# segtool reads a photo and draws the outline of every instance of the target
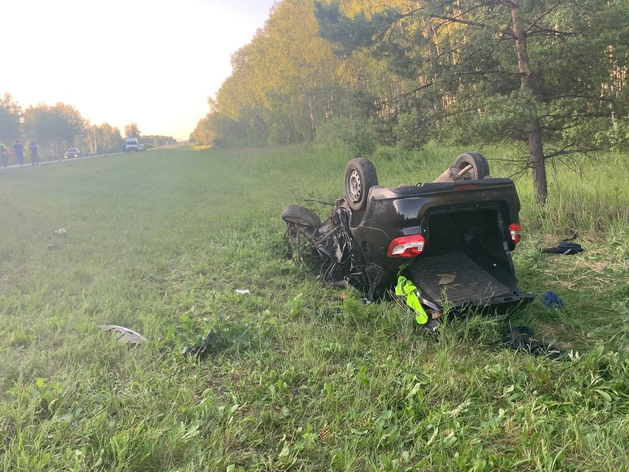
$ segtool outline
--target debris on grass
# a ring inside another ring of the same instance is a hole
[[[249,295],[251,294],[250,290],[246,289],[244,290],[240,289],[236,289],[236,293],[240,295]]]
[[[116,338],[118,342],[125,344],[139,344],[143,342],[147,341],[147,339],[135,331],[127,328],[115,325],[100,325],[98,327],[104,331],[111,331],[120,335]]]
[[[195,344],[182,349],[181,353],[186,357],[193,357],[197,359],[203,359],[209,355],[232,350],[244,351],[253,347],[259,349],[276,339],[277,320],[270,310],[266,310],[252,317],[237,315],[230,315],[220,312],[212,316],[212,323],[206,327],[195,336]],[[208,334],[202,337],[204,332]]]
[[[503,329],[503,341],[515,350],[522,350],[536,356],[545,356],[551,359],[557,359],[561,357],[563,353],[560,349],[555,346],[539,340],[534,337],[534,332],[530,327],[524,326],[505,326]]]
[[[191,356],[201,359],[205,357],[209,354],[209,348],[215,347],[217,341],[212,342],[213,329],[210,329],[208,333],[201,343],[195,345],[190,347],[185,347],[182,351],[182,355],[186,357]]]
[[[580,244],[568,242],[569,241],[565,240],[559,243],[556,247],[546,248],[541,251],[543,253],[549,253],[567,255],[573,255],[584,251]]]
[[[54,235],[59,236],[66,237],[67,235],[67,231],[65,228],[61,228],[53,232]]]
[[[563,300],[555,293],[551,291],[547,291],[544,296],[542,300],[543,304],[549,308],[554,309],[563,309],[564,305]]]
[[[243,325],[235,325],[229,326],[229,324],[223,327],[215,328],[210,329],[205,337],[192,346],[183,348],[182,353],[183,357],[193,357],[197,359],[205,359],[209,354],[214,353],[228,349],[236,344],[242,343],[243,347],[248,341],[248,331]]]

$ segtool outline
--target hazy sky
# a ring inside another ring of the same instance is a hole
[[[2,62],[0,69],[0,95],[9,92],[24,107],[42,102],[53,104],[60,101],[73,105],[92,123],[108,122],[121,128],[127,123],[136,122],[143,134],[173,135],[178,138],[187,138],[199,119],[208,112],[207,97],[215,93],[224,79],[230,74],[230,54],[251,40],[256,30],[263,25],[275,0],[0,0],[0,55]]]

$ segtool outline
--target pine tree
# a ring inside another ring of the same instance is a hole
[[[629,22],[629,0],[426,0],[411,7],[380,10],[369,17],[362,13],[350,17],[342,13],[338,5],[316,5],[321,36],[337,44],[337,54],[344,56],[358,50],[367,51],[374,57],[386,60],[391,72],[416,81],[406,94],[427,126],[438,124],[443,128],[473,135],[496,135],[528,142],[528,153],[522,168],[532,169],[537,201],[544,205],[547,198],[546,162],[550,158],[608,148],[622,140],[622,135],[610,136],[611,119],[627,114],[627,92],[624,86],[628,61],[629,36],[626,26]]]

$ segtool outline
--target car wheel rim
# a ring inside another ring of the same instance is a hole
[[[350,197],[352,201],[356,202],[360,200],[362,195],[362,188],[361,179],[359,174],[356,170],[352,170],[349,177],[349,185],[348,192]]]

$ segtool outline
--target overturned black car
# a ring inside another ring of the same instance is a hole
[[[283,210],[282,218],[287,224],[286,236],[297,246],[297,258],[301,259],[301,246],[304,238],[321,264],[321,277],[324,284],[339,285],[347,282],[364,292],[368,301],[386,297],[401,275],[413,282],[422,306],[432,313],[440,313],[446,308],[459,312],[472,309],[501,314],[510,313],[510,309],[533,300],[533,294],[521,292],[518,288],[511,254],[520,240],[519,200],[514,183],[511,179],[490,177],[487,161],[479,153],[465,153],[458,157],[453,165],[434,182],[390,188],[379,186],[375,168],[369,159],[359,158],[349,161],[345,174],[345,196],[337,200],[329,217],[322,222],[317,214],[302,206],[290,205]]]

